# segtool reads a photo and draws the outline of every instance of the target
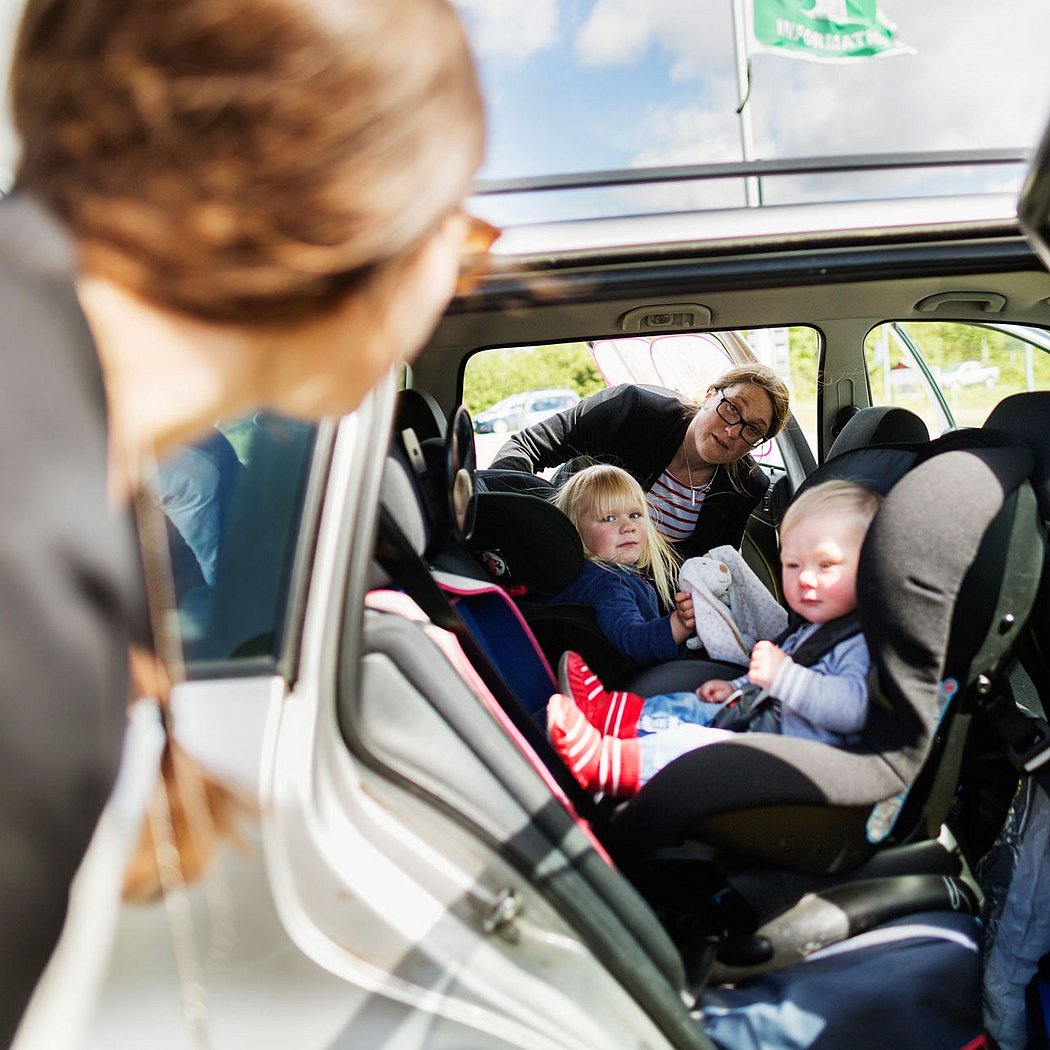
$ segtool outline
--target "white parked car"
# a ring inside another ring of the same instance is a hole
[[[509,396],[477,414],[473,421],[476,433],[506,433],[523,429],[577,403],[581,398],[573,391],[567,388],[534,390]]]
[[[980,385],[990,389],[998,384],[1000,376],[999,366],[983,364],[977,361],[965,361],[952,368],[944,370],[941,375],[941,383],[945,388],[964,387]]]

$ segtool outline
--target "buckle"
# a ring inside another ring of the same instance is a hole
[[[1025,727],[1028,731],[1023,740],[1007,740],[1007,750],[1010,758],[1014,765],[1025,772],[1031,773],[1050,762],[1050,725],[1043,719],[1025,718]]]

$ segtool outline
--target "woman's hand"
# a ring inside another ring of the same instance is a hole
[[[751,653],[748,675],[749,681],[768,691],[781,665],[788,657],[786,653],[770,641],[763,640],[756,643]]]
[[[701,684],[696,691],[698,698],[708,703],[720,703],[726,700],[734,690],[730,682],[719,679],[711,679]]]
[[[683,642],[695,632],[695,614],[693,606],[693,601],[689,593],[684,591],[675,593],[675,609],[671,616],[672,633],[675,641],[679,644]]]

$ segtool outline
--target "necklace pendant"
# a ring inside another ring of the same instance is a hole
[[[691,488],[690,490],[691,502],[691,506],[695,508],[696,504],[696,493],[695,489]]]

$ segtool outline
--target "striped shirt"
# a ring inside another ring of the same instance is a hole
[[[709,485],[692,489],[672,476],[668,471],[664,470],[646,495],[647,501],[655,527],[670,543],[678,542],[692,535]]]

